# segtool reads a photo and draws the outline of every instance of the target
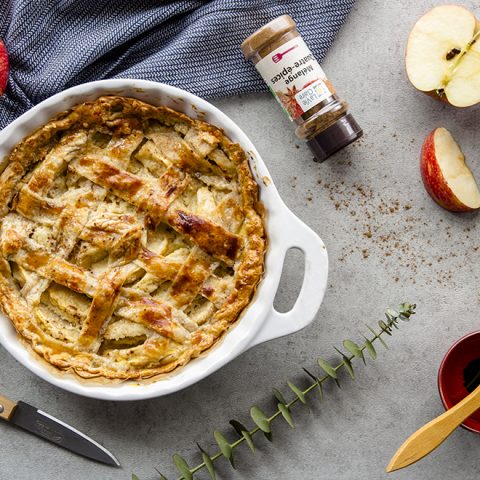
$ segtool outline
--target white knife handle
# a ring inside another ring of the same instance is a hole
[[[17,404],[17,403],[7,398],[0,395],[0,418],[9,421],[14,411]]]

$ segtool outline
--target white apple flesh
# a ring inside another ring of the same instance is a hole
[[[449,131],[444,128],[437,128],[427,136],[422,148],[420,159],[420,169],[423,182],[426,189],[434,201],[447,210],[455,212],[465,212],[480,208],[480,193],[472,173],[466,164],[464,155]]]
[[[449,81],[445,87],[445,96],[452,105],[460,107],[466,107],[480,103],[480,36],[463,57],[454,70]]]
[[[470,106],[480,102],[480,34],[477,21],[473,14],[464,7],[453,5],[444,5],[432,9],[419,19],[411,31],[408,41],[406,52],[406,69],[409,80],[417,89],[430,94],[444,95],[447,101],[455,106],[462,107]]]

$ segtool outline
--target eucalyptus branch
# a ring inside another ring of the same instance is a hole
[[[363,336],[364,340],[361,346],[350,340],[343,341],[343,346],[347,354],[336,348],[335,349],[341,356],[341,361],[335,366],[320,357],[316,360],[323,373],[320,377],[303,368],[303,371],[307,374],[311,381],[310,385],[303,390],[291,382],[286,383],[295,396],[291,401],[287,402],[280,391],[273,389],[273,394],[277,402],[277,409],[272,415],[268,416],[257,406],[253,406],[250,410],[250,416],[256,426],[250,430],[237,420],[231,420],[230,424],[237,434],[237,439],[231,443],[218,431],[214,431],[213,437],[220,450],[211,456],[197,443],[203,462],[195,467],[191,468],[183,457],[178,454],[173,454],[173,460],[181,476],[177,480],[193,480],[195,472],[206,468],[212,480],[216,480],[216,476],[214,464],[219,458],[225,457],[235,469],[234,450],[243,443],[247,444],[251,450],[255,452],[253,437],[262,431],[268,440],[272,441],[271,425],[274,420],[281,417],[294,429],[294,424],[291,409],[297,404],[307,404],[307,396],[316,390],[321,401],[323,397],[323,384],[327,381],[334,381],[339,387],[338,372],[345,369],[353,380],[355,376],[352,360],[361,359],[366,365],[365,351],[374,361],[378,355],[374,345],[377,341],[388,349],[383,337],[392,335],[394,328],[398,329],[399,320],[408,321],[415,312],[416,304],[403,303],[395,310],[390,308],[385,311],[386,322],[382,320],[377,323],[381,331],[375,331],[372,327],[366,326],[371,333],[371,337]],[[168,480],[163,474],[159,472],[160,480]],[[132,475],[132,480],[138,480],[137,475]]]

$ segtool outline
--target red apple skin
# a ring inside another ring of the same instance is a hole
[[[438,95],[437,91],[435,90],[434,90],[427,92],[422,92],[424,93],[428,96],[435,99],[440,102],[445,103],[449,105],[452,105],[448,100],[446,96],[447,95]],[[458,108],[460,107],[455,107]]]
[[[9,60],[6,48],[2,40],[0,40],[0,96],[4,94],[7,85],[9,70]]]
[[[425,188],[433,200],[442,207],[447,210],[454,212],[466,212],[476,210],[463,204],[456,196],[449,186],[441,170],[436,157],[435,146],[435,135],[437,128],[428,135],[423,144],[420,157],[420,169],[421,175]]]

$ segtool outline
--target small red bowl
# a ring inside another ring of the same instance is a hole
[[[469,394],[465,385],[465,371],[467,367],[472,368],[472,362],[480,362],[480,331],[470,334],[460,339],[449,349],[440,366],[438,377],[438,386],[441,399],[445,409],[450,409]],[[478,411],[467,419],[462,425],[466,429],[480,434],[480,411]]]

